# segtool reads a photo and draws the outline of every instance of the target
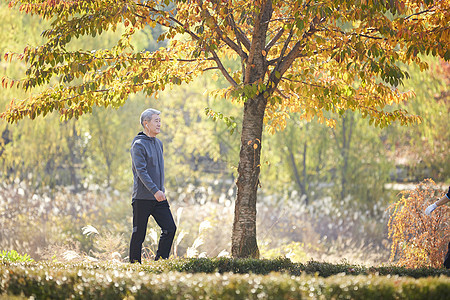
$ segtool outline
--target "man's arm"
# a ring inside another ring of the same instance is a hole
[[[450,197],[449,199],[448,194],[445,195],[435,203],[437,204],[435,205],[439,206],[443,205],[449,202],[450,201]]]
[[[437,201],[426,208],[425,213],[426,215],[430,215],[436,208],[449,202],[450,200],[449,193],[450,195],[450,189],[449,187],[449,192],[442,197]]]

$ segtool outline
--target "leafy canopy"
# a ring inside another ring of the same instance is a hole
[[[92,111],[93,106],[120,107],[131,93],[142,92],[149,96],[157,96],[158,92],[174,85],[191,82],[193,78],[207,71],[219,73],[230,83],[228,88],[216,91],[216,95],[236,101],[246,101],[259,95],[267,99],[266,120],[270,125],[269,131],[285,127],[289,112],[300,112],[304,119],[309,120],[315,117],[333,127],[334,121],[323,112],[328,111],[341,114],[348,109],[359,111],[376,125],[385,126],[396,120],[403,124],[421,120],[401,109],[394,110],[388,107],[412,96],[412,92],[401,93],[397,88],[409,75],[399,67],[399,63],[417,63],[422,70],[428,67],[419,56],[429,54],[450,60],[450,2],[446,0],[435,1],[331,0],[272,0],[218,0],[174,1],[167,0],[133,1],[92,0],[82,1],[40,0],[11,0],[8,5],[52,21],[50,28],[42,33],[48,42],[37,47],[27,46],[21,54],[5,53],[4,59],[18,58],[28,64],[24,79],[2,78],[2,86],[29,90],[41,85],[50,85],[47,89],[22,101],[13,101],[1,116],[9,122],[15,122],[27,116],[31,118],[54,111],[60,112],[62,119],[75,118]],[[133,49],[129,38],[147,26],[164,26],[167,30],[159,37],[159,41],[168,40],[168,46],[153,52]],[[121,31],[121,37],[113,48],[90,51],[70,48],[70,41],[84,35],[97,36],[108,30]],[[240,61],[229,67],[225,66],[225,59]],[[255,72],[256,64],[263,61],[262,72]]]

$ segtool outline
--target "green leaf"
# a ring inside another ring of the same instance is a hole
[[[275,77],[278,79],[282,78],[281,77],[281,73],[279,71],[275,71]]]

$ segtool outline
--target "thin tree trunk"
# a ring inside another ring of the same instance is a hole
[[[343,139],[342,146],[341,155],[343,159],[343,165],[341,171],[341,200],[344,200],[345,197],[347,192],[346,189],[347,185],[347,181],[346,174],[347,176],[348,158],[347,151],[348,151],[347,147],[346,136],[346,118],[344,115],[343,119],[342,132]]]
[[[303,193],[306,197],[305,200],[305,204],[308,205],[309,203],[309,198],[308,191],[310,187],[308,182],[307,173],[307,155],[308,143],[306,138],[305,138],[303,150],[303,158],[302,162],[303,166],[303,186],[304,188]]]
[[[73,123],[72,126],[72,136],[66,136],[67,141],[69,146],[69,155],[68,166],[70,174],[71,182],[72,186],[74,187],[72,192],[76,194],[77,193],[79,192],[80,181],[77,175],[76,164],[77,166],[78,160],[75,151],[77,150],[76,143],[77,138],[78,140],[78,135],[76,130],[75,123]]]
[[[291,162],[291,166],[295,180],[296,183],[299,188],[301,193],[304,194],[306,194],[306,192],[305,188],[302,183],[302,179],[300,177],[298,169],[296,163],[295,157],[292,150],[291,146],[288,146],[288,152],[289,158]]]
[[[248,257],[259,258],[259,252],[256,237],[256,209],[257,191],[259,184],[260,165],[261,143],[264,113],[267,101],[261,96],[256,99],[252,99],[247,101],[244,106],[244,113],[241,139],[240,160],[238,169],[237,190],[237,197],[235,207],[235,212],[232,236],[232,257]]]
[[[350,152],[354,121],[353,115],[346,114],[342,119],[342,146],[339,140],[334,130],[333,129],[333,134],[339,149],[340,149],[340,152],[342,160],[340,184],[341,186],[341,193],[340,191],[341,200],[344,200],[348,193],[347,188],[348,181],[347,178],[349,166]]]

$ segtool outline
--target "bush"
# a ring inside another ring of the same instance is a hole
[[[191,267],[190,271],[205,268],[211,270],[217,265],[235,266],[260,269],[265,272],[272,267],[283,268],[290,262],[286,260],[263,261],[258,265],[257,260],[199,260],[183,260],[156,262],[147,265],[113,264],[87,264],[69,265],[45,263],[33,264],[15,264],[3,263],[0,267],[1,280],[0,295],[31,297],[39,299],[121,299],[125,298],[144,299],[299,299],[303,298],[352,299],[447,299],[450,292],[450,277],[444,276],[415,279],[410,277],[370,275],[346,276],[342,273],[324,278],[307,274],[299,276],[272,272],[265,275],[252,274],[212,273],[196,273],[166,272],[157,274],[147,271],[150,266],[166,269],[170,268]],[[316,268],[332,270],[334,265],[329,264],[309,263],[309,270]],[[343,269],[345,265],[335,266],[335,271]]]
[[[169,272],[173,271],[191,273],[222,273],[251,274],[258,274],[265,275],[274,272],[285,273],[291,275],[298,276],[303,273],[317,275],[321,277],[327,277],[343,273],[350,275],[370,275],[370,274],[406,276],[416,278],[432,276],[450,276],[450,270],[441,268],[422,268],[416,269],[394,266],[368,267],[357,265],[353,265],[346,262],[338,264],[333,264],[324,262],[310,261],[304,264],[300,263],[294,263],[288,259],[282,257],[271,260],[261,259],[207,258],[198,258],[166,260],[155,262],[151,262],[147,264],[136,266],[136,270],[141,269],[146,272],[157,273]]]
[[[214,273],[223,274],[227,273],[244,274],[253,274],[266,275],[273,272],[282,273],[293,276],[299,276],[302,274],[308,274],[323,277],[327,277],[339,274],[356,275],[393,275],[397,276],[418,278],[427,277],[450,276],[450,270],[442,268],[438,269],[434,268],[424,268],[414,269],[396,266],[366,267],[347,263],[333,264],[324,262],[310,261],[306,264],[298,263],[293,263],[289,259],[281,257],[273,260],[257,259],[213,258],[185,258],[143,262],[145,264],[112,263],[98,262],[94,263],[88,262],[80,262],[71,264],[58,262],[51,262],[27,263],[30,268],[38,267],[65,270],[75,269],[116,271],[116,270],[140,272],[158,274],[170,272],[179,272],[195,274],[198,273]],[[4,266],[13,266],[15,265],[4,261]]]
[[[440,198],[443,194],[432,180],[425,180],[418,185],[413,191],[404,191],[400,200],[389,207],[392,213],[388,223],[389,231],[389,236],[392,240],[391,253],[391,261],[398,257],[397,265],[413,268],[426,267],[441,267],[447,246],[450,239],[450,233],[448,229],[450,222],[450,209],[447,205],[435,210],[431,216],[426,216],[424,213],[425,208]]]
[[[153,262],[139,266],[148,272],[157,273],[173,271],[191,273],[229,273],[246,274],[250,273],[259,274],[268,274],[271,272],[279,272],[288,273],[294,275],[300,275],[301,271],[298,264],[292,263],[288,258],[278,258],[273,260],[259,259],[241,259],[223,258],[199,258],[177,259]]]

